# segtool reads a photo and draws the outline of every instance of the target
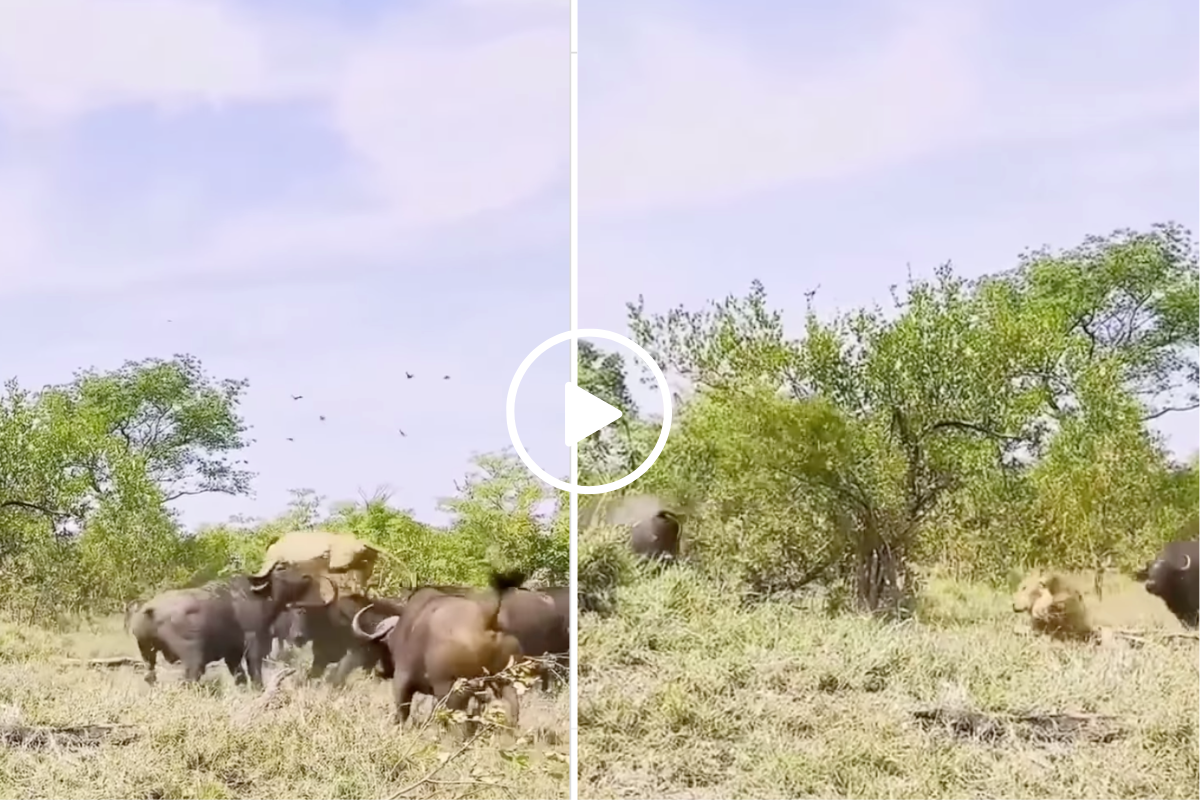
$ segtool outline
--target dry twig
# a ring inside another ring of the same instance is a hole
[[[535,669],[540,668],[559,670],[557,663],[553,658],[525,658],[512,663],[499,673],[468,679],[459,679],[450,693],[436,702],[430,714],[416,731],[409,746],[397,763],[407,763],[411,751],[421,739],[420,735],[438,716],[439,710],[444,708],[449,696],[458,691],[470,691],[478,696],[499,684],[516,682],[523,686]],[[504,727],[492,721],[473,716],[468,719],[485,722],[458,749],[418,780],[407,785],[389,796],[386,800],[396,800],[419,787],[433,782],[432,778],[453,761],[463,755],[488,729]],[[483,785],[493,785],[482,782],[474,782]]]

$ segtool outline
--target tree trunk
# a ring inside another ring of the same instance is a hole
[[[908,605],[908,594],[906,590],[909,583],[902,553],[887,545],[874,531],[866,533],[860,542],[856,554],[856,599],[859,609],[869,613],[890,616],[897,614]]]

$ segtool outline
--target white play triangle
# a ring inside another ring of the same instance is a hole
[[[571,446],[589,435],[618,420],[623,415],[622,411],[571,383],[567,383],[565,391],[565,440],[567,446]]]

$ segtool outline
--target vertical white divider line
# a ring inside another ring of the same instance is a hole
[[[570,30],[569,149],[569,240],[570,286],[570,330],[578,331],[579,275],[578,252],[578,0],[570,0],[569,23]],[[569,501],[570,521],[570,589],[569,608],[570,654],[569,675],[570,697],[569,732],[569,763],[570,799],[575,800],[579,797],[578,782],[578,663],[578,574],[579,494],[571,491]],[[578,339],[574,337],[570,341],[570,379],[572,384],[578,385]],[[570,484],[577,485],[579,477],[577,443],[570,447]]]

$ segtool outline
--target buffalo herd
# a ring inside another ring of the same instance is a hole
[[[525,576],[519,573],[494,573],[487,588],[460,586],[417,586],[390,597],[372,597],[343,590],[325,574],[312,575],[285,564],[275,564],[262,577],[239,575],[196,588],[169,590],[126,610],[125,627],[135,638],[147,669],[146,682],[155,683],[157,654],[172,664],[183,662],[185,681],[199,681],[209,663],[223,660],[239,685],[249,680],[261,689],[263,659],[311,642],[313,656],[308,678],[320,678],[330,665],[336,665],[328,681],[339,687],[356,668],[394,682],[396,722],[403,724],[408,718],[414,693],[430,694],[451,709],[465,710],[478,693],[455,687],[458,680],[495,676],[515,661],[535,658],[543,690],[549,690],[555,666],[565,667],[569,656],[569,589],[561,587],[538,590],[524,588]],[[512,726],[518,719],[517,692],[511,681],[500,676],[484,683],[504,706]],[[332,589],[328,598],[321,597],[316,583],[326,581]]]
[[[157,655],[161,653],[168,663],[183,663],[185,681],[199,681],[209,663],[223,660],[237,682],[262,686],[262,660],[289,647],[313,645],[309,679],[321,678],[332,664],[331,684],[339,687],[357,669],[393,682],[396,722],[403,724],[408,718],[414,693],[431,694],[452,709],[466,709],[475,694],[455,687],[458,680],[498,674],[515,659],[537,658],[542,688],[548,690],[557,668],[565,669],[570,650],[569,588],[527,589],[524,575],[493,573],[488,587],[429,585],[405,589],[395,596],[377,597],[341,590],[327,575],[314,576],[277,563],[258,576],[239,575],[196,588],[170,590],[125,611],[125,627],[135,638],[147,669],[146,681],[155,683]],[[1196,541],[1176,541],[1168,544],[1134,576],[1188,628],[1197,629],[1200,600],[1200,544]],[[676,561],[680,551],[680,520],[673,512],[661,510],[631,526],[630,547],[640,558]],[[513,726],[518,716],[517,692],[510,682],[499,678],[489,682],[489,690],[502,701]],[[324,579],[332,588],[331,597],[323,598],[316,585]]]

